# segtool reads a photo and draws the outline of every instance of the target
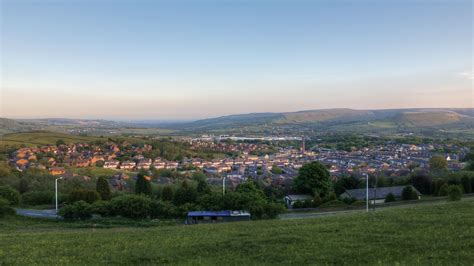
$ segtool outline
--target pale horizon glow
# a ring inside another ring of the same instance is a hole
[[[405,0],[371,1],[269,1],[263,0],[203,1],[128,1],[2,0],[1,4],[1,100],[0,117],[17,118],[149,119],[164,120],[209,118],[224,115],[261,112],[284,112],[336,108],[369,109],[428,108],[474,108],[473,86],[472,0],[442,1]]]

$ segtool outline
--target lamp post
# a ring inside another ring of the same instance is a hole
[[[366,210],[368,213],[369,209],[369,177],[367,173],[362,174],[366,177]]]
[[[224,175],[222,185],[222,191],[224,197],[225,194],[225,184],[226,178]]]
[[[56,214],[58,211],[58,180],[63,179],[63,177],[58,177],[60,178],[56,178],[55,181],[55,204]]]

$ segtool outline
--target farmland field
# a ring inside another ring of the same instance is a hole
[[[268,264],[390,264],[414,265],[423,264],[462,265],[473,265],[474,259],[474,200],[465,199],[460,202],[414,206],[381,210],[374,213],[358,213],[310,219],[278,220],[186,226],[118,227],[99,229],[94,221],[78,223],[68,223],[57,221],[39,221],[23,218],[8,218],[0,222],[0,264],[108,264],[158,264],[162,263],[185,264],[239,264],[243,265]]]
[[[65,143],[84,142],[89,142],[97,140],[104,140],[104,138],[87,136],[82,136],[66,134],[63,133],[51,132],[34,131],[32,132],[16,133],[8,134],[1,136],[0,141],[0,145],[8,145],[22,144],[28,146],[46,145],[51,144],[55,144],[57,140],[62,139]]]

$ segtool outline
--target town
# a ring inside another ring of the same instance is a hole
[[[170,172],[185,175],[197,170],[207,174],[208,182],[218,184],[225,178],[228,186],[234,188],[249,178],[262,181],[267,185],[289,187],[303,164],[318,161],[327,166],[333,180],[343,176],[351,176],[361,177],[363,173],[388,177],[401,177],[410,175],[414,170],[428,170],[430,158],[436,155],[444,157],[448,163],[448,170],[455,172],[466,167],[462,160],[469,150],[465,147],[451,144],[402,144],[389,142],[385,144],[346,151],[316,147],[306,148],[304,138],[295,141],[301,146],[275,147],[271,141],[288,140],[284,138],[269,138],[264,143],[254,139],[242,138],[219,137],[218,139],[205,136],[180,138],[175,141],[184,145],[190,150],[199,151],[203,150],[224,155],[223,158],[206,159],[197,157],[175,159],[168,156],[160,156],[159,148],[146,143],[135,144],[125,141],[119,143],[110,140],[100,144],[78,143],[65,144],[59,141],[58,145],[49,145],[38,147],[27,147],[16,150],[11,155],[10,164],[19,170],[34,168],[48,170],[51,175],[68,175],[68,170],[75,168],[97,167],[118,171],[109,177],[114,186],[123,188],[127,179],[141,170],[147,171],[147,178],[153,182],[170,183],[177,181],[170,178]]]

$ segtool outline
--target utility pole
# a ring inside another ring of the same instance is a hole
[[[366,211],[369,212],[369,177],[367,173],[364,173],[364,175],[366,178]]]
[[[55,181],[55,208],[57,214],[58,212],[58,180],[63,179],[63,177],[58,177],[60,178],[56,178]]]

